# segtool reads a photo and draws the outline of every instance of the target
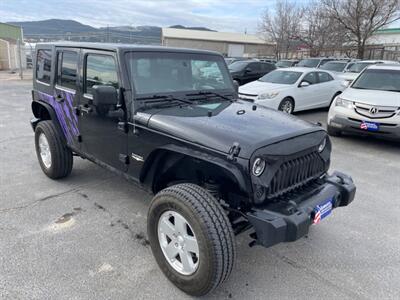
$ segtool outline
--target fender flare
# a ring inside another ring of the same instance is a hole
[[[251,185],[250,181],[244,176],[243,172],[239,167],[239,166],[225,160],[225,159],[209,154],[205,152],[190,148],[172,144],[168,144],[154,149],[146,159],[140,174],[140,181],[145,183],[150,186],[152,191],[154,192],[154,185],[156,177],[162,175],[157,172],[160,168],[164,168],[163,175],[169,168],[173,167],[174,164],[167,166],[166,161],[161,159],[166,155],[171,154],[176,155],[176,158],[181,158],[185,156],[204,161],[205,162],[216,166],[231,175],[233,180],[235,180],[241,192],[248,194],[251,192],[248,189]]]
[[[39,122],[44,120],[48,120],[48,119],[52,120],[56,127],[59,132],[59,133],[62,138],[64,143],[67,143],[64,133],[59,122],[55,111],[53,107],[47,103],[40,101],[36,100],[32,101],[31,106],[32,112],[35,118],[31,120],[31,124],[34,131]],[[48,116],[44,116],[38,111],[42,108],[47,112]]]

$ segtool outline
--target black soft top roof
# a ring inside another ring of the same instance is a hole
[[[79,42],[50,42],[46,43],[38,43],[35,47],[44,47],[48,46],[59,47],[63,47],[80,48],[101,50],[114,51],[146,51],[169,52],[191,53],[198,54],[204,54],[221,55],[220,53],[212,51],[184,48],[176,48],[159,46],[141,45],[130,44],[110,43],[101,43]]]

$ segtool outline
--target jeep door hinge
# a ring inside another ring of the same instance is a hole
[[[227,157],[228,160],[235,160],[235,159],[239,154],[241,149],[239,143],[235,141],[229,150]]]
[[[129,163],[129,156],[125,154],[119,154],[119,160],[124,164],[128,165]]]

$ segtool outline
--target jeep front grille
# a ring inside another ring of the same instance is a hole
[[[284,162],[276,172],[270,183],[267,193],[267,198],[270,199],[280,196],[295,189],[303,186],[321,176],[325,171],[325,163],[317,152],[313,152],[306,155]]]

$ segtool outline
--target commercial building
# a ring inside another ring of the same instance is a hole
[[[400,49],[400,28],[386,28],[388,29],[383,29],[377,30],[371,38],[369,42],[369,44],[378,44],[383,45],[386,47],[397,47],[399,51]]]
[[[192,48],[216,51],[228,57],[274,57],[274,44],[268,43],[255,35],[238,33],[220,32],[201,30],[182,29],[170,28],[162,28],[162,45],[171,47]]]
[[[19,68],[21,60],[23,69],[26,67],[26,60],[25,51],[23,51],[23,32],[21,27],[8,24],[4,23],[0,23],[0,70],[14,70]]]

